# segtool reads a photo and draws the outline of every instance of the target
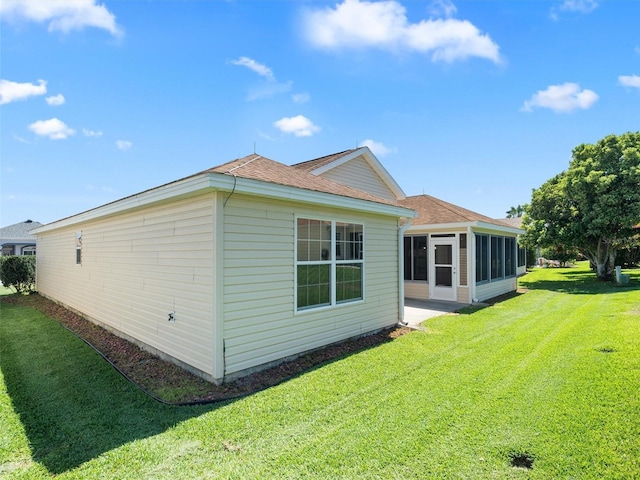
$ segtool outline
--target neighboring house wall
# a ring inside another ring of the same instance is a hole
[[[213,374],[213,318],[214,226],[213,222],[214,194],[208,194],[185,200],[175,201],[39,234],[37,262],[39,292],[138,342],[158,350],[207,374]],[[81,232],[81,265],[76,265],[76,235]],[[176,322],[168,322],[168,314],[176,311]]]
[[[339,183],[350,186],[388,200],[395,200],[396,197],[393,191],[384,183],[380,177],[369,165],[363,157],[358,157],[331,169],[321,174],[324,177]]]
[[[225,207],[224,230],[224,333],[226,357],[226,377],[232,377],[239,372],[331,343],[386,327],[398,322],[398,292],[397,283],[388,279],[398,278],[398,227],[396,218],[362,213],[340,209],[320,207],[233,195]],[[294,296],[295,282],[295,219],[301,217],[359,223],[364,226],[364,300],[330,307],[322,307],[296,312]]]

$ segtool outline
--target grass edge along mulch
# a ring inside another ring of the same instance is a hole
[[[0,302],[5,302],[16,306],[36,309],[80,338],[96,351],[120,373],[128,380],[157,401],[170,405],[188,405],[219,402],[249,395],[276,385],[333,360],[383,344],[411,331],[408,327],[391,327],[372,334],[347,340],[318,349],[282,363],[278,365],[221,385],[216,385],[197,376],[180,367],[153,354],[93,323],[79,315],[48,299],[37,294],[27,295],[14,294],[0,297]]]

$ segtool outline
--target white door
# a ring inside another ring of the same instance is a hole
[[[437,300],[457,301],[457,280],[456,249],[457,243],[455,237],[447,238],[436,238],[430,237],[432,255],[430,255],[429,288],[431,299]]]

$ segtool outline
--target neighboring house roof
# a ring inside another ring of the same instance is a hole
[[[521,217],[511,217],[513,218],[508,218],[496,219],[499,221],[507,224],[515,228],[522,228],[522,224],[523,218]]]
[[[514,228],[513,226],[506,223],[450,203],[428,195],[425,194],[421,195],[407,197],[405,200],[398,201],[400,205],[414,210],[418,213],[418,217],[412,221],[412,226],[423,225],[428,225],[451,224],[463,223],[467,224],[477,222],[492,225],[503,228]]]
[[[11,225],[6,227],[0,228],[0,245],[22,243],[35,243],[36,239],[36,236],[30,233],[30,231],[41,226],[41,223],[30,220],[26,220],[26,221]]]
[[[378,197],[354,188],[312,174],[302,169],[280,163],[257,154],[253,154],[224,164],[205,171],[204,173],[222,173],[250,179],[310,190],[391,205],[397,205],[397,203]]]

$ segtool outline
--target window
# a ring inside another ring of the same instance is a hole
[[[526,265],[526,250],[524,247],[518,246],[517,259],[517,265],[518,267],[522,267]]]
[[[504,277],[510,277],[516,275],[516,242],[515,238],[511,237],[505,237],[504,242],[504,249],[505,247],[504,256],[505,259],[504,264]]]
[[[28,246],[23,248],[22,253],[24,255],[35,255],[36,253],[36,247],[34,246]]]
[[[427,281],[428,277],[427,273],[428,269],[428,245],[427,236],[408,236],[404,238],[404,280],[410,280]]]
[[[476,235],[476,282],[479,283],[489,281],[489,235]]]
[[[300,218],[297,221],[297,249],[296,253],[297,297],[297,309],[302,310],[317,307],[334,305],[363,299],[363,246],[364,240],[363,225],[357,224]]]
[[[77,232],[76,235],[76,265],[81,265],[82,257],[82,232]]]
[[[512,237],[495,236],[479,234],[476,234],[476,283],[482,283],[512,277],[516,275],[516,239]]]
[[[504,237],[491,236],[491,280],[496,279],[504,277]]]

